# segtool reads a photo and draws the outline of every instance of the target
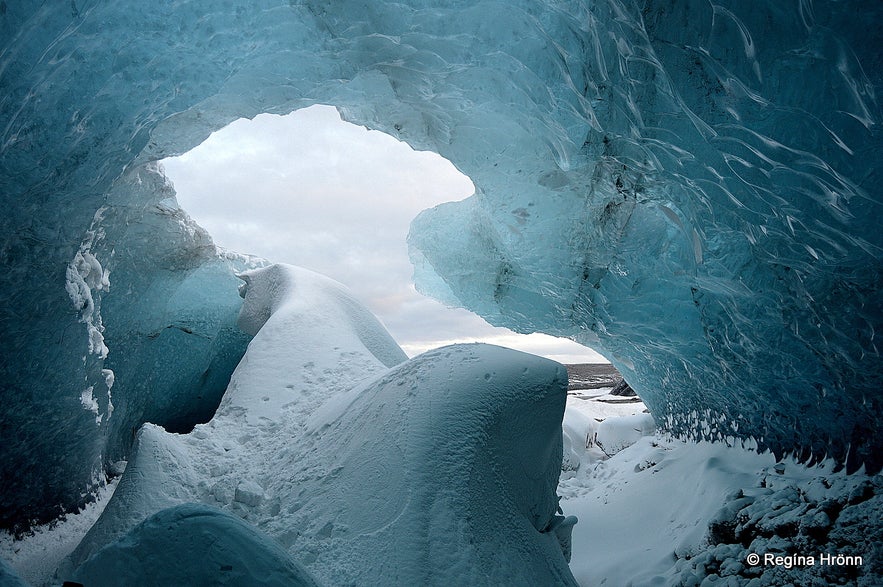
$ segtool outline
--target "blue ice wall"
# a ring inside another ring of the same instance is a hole
[[[875,338],[883,320],[879,105],[881,38],[878,27],[854,26],[857,13],[864,22],[879,22],[879,3],[646,2],[641,6],[596,3],[554,37],[561,55],[555,80],[572,84],[574,91],[561,90],[544,126],[568,129],[574,112],[583,116],[582,132],[568,141],[563,132],[550,155],[521,162],[506,182],[484,182],[470,174],[483,191],[471,201],[445,205],[424,213],[412,226],[411,242],[420,288],[444,299],[455,299],[499,325],[566,336],[604,351],[646,401],[660,425],[678,434],[697,438],[754,437],[763,448],[847,460],[850,470],[864,462],[876,470],[880,465],[881,362]],[[531,138],[515,134],[500,155],[504,157]]]
[[[54,0],[35,2],[0,2],[0,215],[3,337],[0,477],[4,527],[72,507],[100,474],[105,460],[124,454],[133,426],[148,418],[186,427],[189,415],[208,410],[204,392],[223,380],[244,342],[230,327],[237,305],[231,261],[217,260],[205,235],[183,220],[150,163],[187,150],[234,118],[289,110],[315,103],[337,104],[346,117],[444,155],[473,179],[479,193],[469,200],[427,212],[415,223],[411,240],[420,287],[516,329],[565,335],[601,349],[621,368],[664,425],[682,434],[752,436],[776,450],[800,450],[879,467],[881,366],[874,335],[881,327],[880,130],[879,2],[577,1],[330,3],[305,0],[116,2]]]
[[[29,259],[23,251],[11,253],[9,273],[14,276],[4,290],[4,328],[10,344],[4,352],[2,430],[2,494],[19,498],[3,504],[2,521],[20,527],[30,521],[42,521],[82,502],[92,487],[104,482],[104,465],[125,458],[135,433],[144,421],[160,423],[171,431],[182,431],[210,419],[250,338],[234,324],[241,304],[235,272],[253,264],[247,257],[219,256],[208,235],[178,208],[169,185],[157,170],[143,168],[122,177],[110,188],[90,221],[73,257],[49,284],[35,285],[29,292],[16,289],[16,281],[36,278],[33,272],[49,259]]]

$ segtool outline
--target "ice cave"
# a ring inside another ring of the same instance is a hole
[[[310,0],[6,1],[0,2],[0,178],[3,274],[0,451],[0,584],[312,585],[879,584],[883,579],[883,367],[875,336],[883,327],[883,194],[881,188],[882,3],[872,0],[574,0],[335,2]],[[220,250],[180,206],[156,162],[189,150],[234,119],[286,113],[315,104],[334,105],[345,119],[444,156],[475,183],[474,196],[426,210],[413,220],[408,242],[417,290],[512,330],[564,336],[604,353],[653,414],[619,428],[635,436],[589,467],[587,429],[610,434],[568,412],[567,372],[556,362],[490,345],[455,345],[408,358],[374,315],[339,284],[313,272]],[[79,524],[78,537],[61,559],[37,573],[19,558],[29,536]],[[88,523],[83,521],[109,487],[116,489]]]

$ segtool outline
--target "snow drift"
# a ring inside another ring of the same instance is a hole
[[[555,362],[507,349],[480,344],[445,347],[408,360],[376,319],[336,282],[303,269],[276,265],[247,273],[240,323],[256,334],[232,379],[215,418],[186,435],[171,434],[152,424],[141,429],[133,456],[107,508],[60,571],[60,578],[94,584],[111,575],[123,583],[139,583],[145,565],[123,563],[156,554],[185,580],[222,581],[241,571],[259,577],[264,569],[275,570],[275,577],[293,577],[289,558],[275,551],[274,540],[322,584],[473,585],[575,585],[567,564],[573,519],[559,515],[556,491],[562,456],[561,424],[566,398],[567,371]],[[233,533],[192,570],[176,556],[157,551],[166,542],[204,544],[206,532],[229,527]],[[234,561],[229,554],[241,542],[242,550]],[[245,518],[252,529],[222,512]]]

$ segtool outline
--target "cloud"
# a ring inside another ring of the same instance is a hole
[[[565,357],[574,362],[599,362],[605,359],[569,341],[536,335],[526,337],[491,326],[466,310],[450,309],[417,293],[410,282],[412,270],[407,253],[406,237],[411,220],[422,210],[444,202],[463,199],[473,192],[472,182],[436,153],[418,152],[387,135],[341,121],[334,107],[316,106],[281,116],[263,114],[252,120],[242,119],[215,133],[201,145],[181,156],[163,161],[165,171],[175,185],[181,206],[212,235],[216,243],[226,248],[312,269],[344,283],[377,314],[410,355],[450,342],[487,341],[551,357]]]

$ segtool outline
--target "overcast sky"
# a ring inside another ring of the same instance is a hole
[[[519,349],[566,363],[607,362],[602,356],[570,341],[537,334],[526,336],[491,326],[467,310],[449,308],[415,292],[406,241],[410,221],[422,210],[447,201],[464,199],[473,193],[472,182],[436,153],[418,152],[387,135],[341,121],[334,108],[317,106],[282,116],[263,114],[252,120],[239,119],[185,155],[163,161],[165,172],[175,185],[180,205],[213,236],[215,243],[226,248],[312,269],[343,283],[378,316],[410,357],[446,343],[481,341]]]

